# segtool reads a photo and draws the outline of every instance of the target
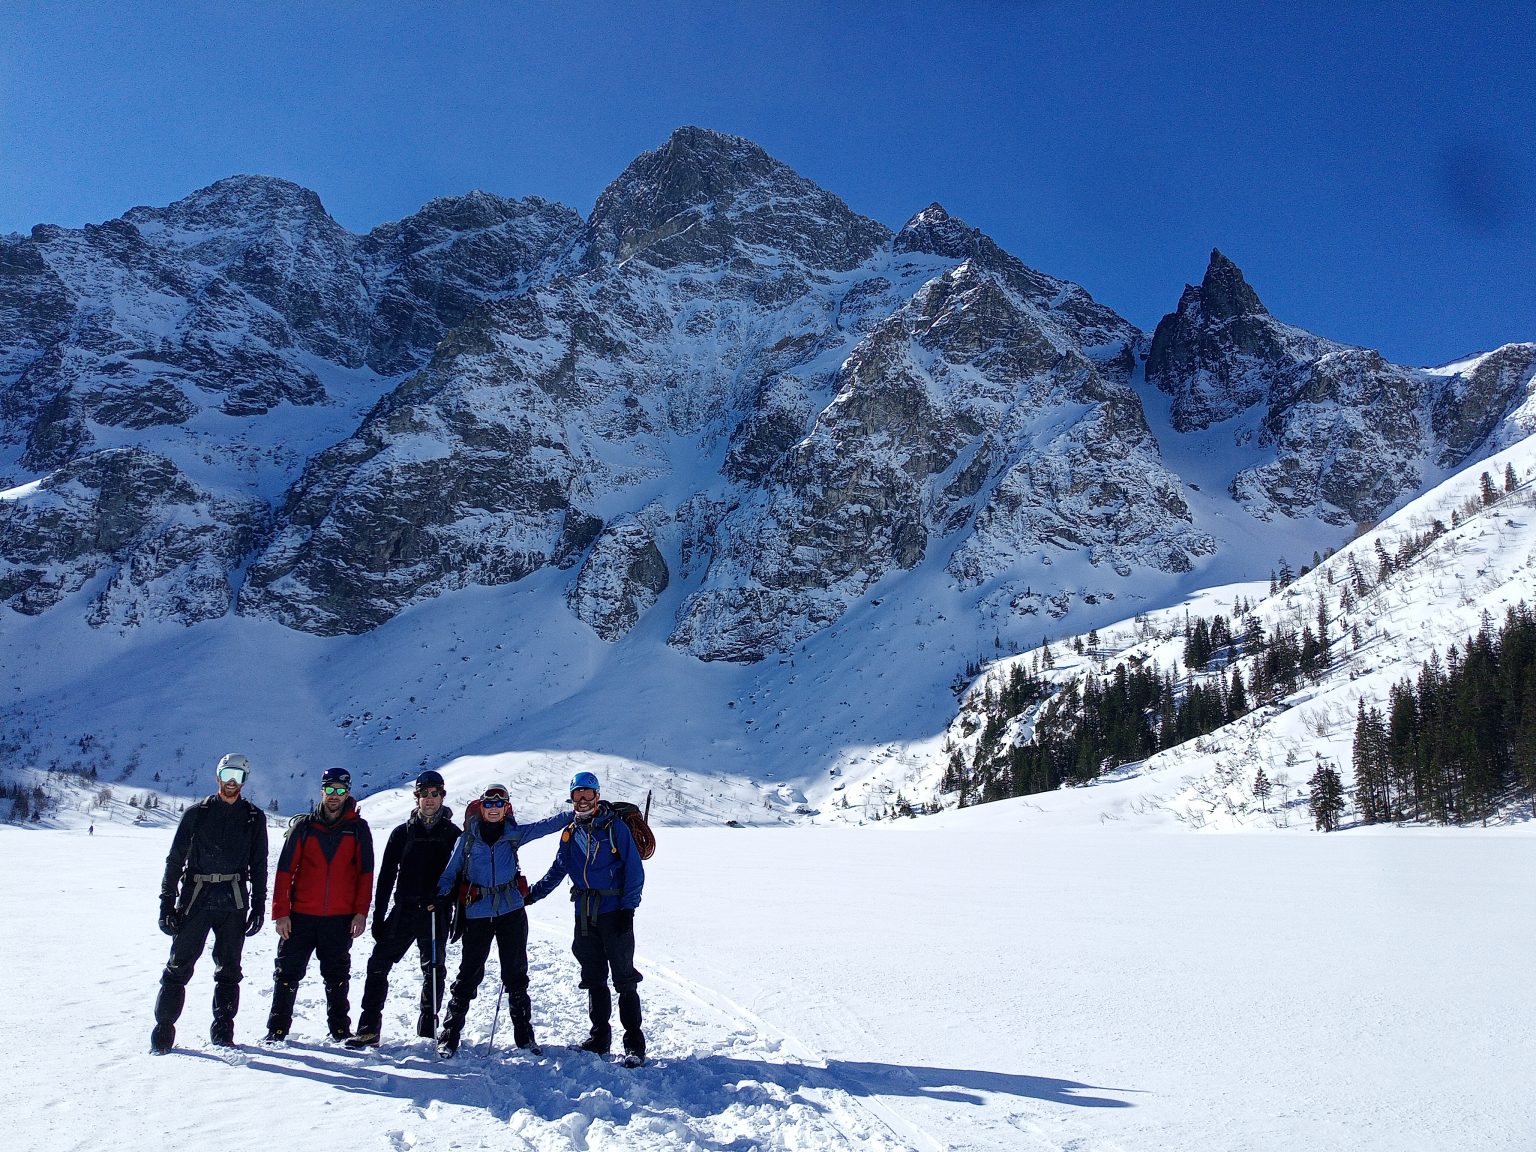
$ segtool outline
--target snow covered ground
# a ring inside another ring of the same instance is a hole
[[[0,827],[1,1110],[12,1150],[405,1149],[1001,1149],[1436,1152],[1536,1148],[1536,991],[1528,972],[1536,941],[1536,888],[1530,881],[1531,825],[1485,831],[1385,829],[1323,835],[1192,834],[1178,824],[1100,819],[1132,781],[870,827],[662,828],[637,926],[653,1065],[633,1071],[563,1047],[585,1033],[563,899],[533,908],[532,977],[541,1059],[510,1051],[505,1018],[487,1055],[496,973],[494,958],[458,1059],[443,1063],[411,1030],[416,981],[408,963],[396,969],[381,1049],[360,1055],[325,1041],[318,973],[305,980],[291,1044],[261,1047],[275,939],[269,928],[247,946],[238,1054],[225,1060],[206,1045],[212,962],[199,963],[174,1055],[147,1054],[152,1002],[168,942],[155,928],[156,892],[170,831],[115,823],[47,830]],[[491,761],[449,766],[450,798],[461,798],[501,766]],[[398,791],[362,800],[364,813],[385,830],[409,802]],[[354,1012],[370,940],[354,950]],[[548,841],[531,846],[526,864],[537,872],[553,852]],[[519,812],[532,818],[554,807],[518,795]]]

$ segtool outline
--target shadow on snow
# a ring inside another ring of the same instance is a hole
[[[312,1079],[348,1092],[397,1098],[422,1109],[437,1101],[469,1107],[483,1107],[504,1122],[525,1109],[551,1124],[574,1113],[624,1126],[635,1116],[717,1116],[734,1107],[804,1108],[829,1111],[813,1094],[836,1090],[855,1098],[896,1097],[941,1100],[981,1106],[991,1097],[1010,1096],[1066,1106],[1094,1108],[1133,1108],[1122,1096],[1137,1090],[1104,1088],[1056,1078],[963,1069],[830,1059],[825,1066],[708,1055],[658,1058],[638,1071],[565,1046],[547,1045],[542,1058],[510,1054],[481,1055],[478,1044],[468,1043],[450,1062],[406,1045],[387,1046],[369,1054],[353,1054],[322,1046],[293,1045],[275,1050],[258,1049],[246,1065],[253,1070]]]

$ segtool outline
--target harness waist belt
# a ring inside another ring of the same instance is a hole
[[[188,902],[189,909],[197,898],[204,884],[230,883],[237,910],[244,910],[245,900],[241,883],[242,873],[235,874],[194,874],[189,877],[194,883],[192,894]]]
[[[591,926],[595,925],[602,896],[623,896],[623,889],[581,889],[573,886],[571,890],[571,899],[577,905],[576,912],[577,925],[581,935],[587,935]]]

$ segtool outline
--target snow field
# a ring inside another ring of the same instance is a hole
[[[411,956],[395,969],[381,1049],[355,1054],[323,1039],[322,990],[312,965],[287,1047],[260,1046],[275,940],[269,928],[248,943],[238,1052],[226,1060],[205,1043],[213,966],[205,954],[191,985],[174,1055],[150,1057],[146,1042],[166,940],[153,925],[168,830],[107,826],[96,833],[0,828],[0,941],[3,1119],[15,1149],[267,1149],[278,1143],[369,1149],[1072,1149],[1076,1152],[1522,1150],[1535,1146],[1536,991],[1528,978],[1536,921],[1526,826],[1486,832],[1385,829],[1327,836],[1197,835],[1006,802],[895,825],[768,830],[663,828],[636,928],[652,1065],[632,1071],[569,1048],[588,1026],[569,946],[569,904],[556,896],[532,909],[531,987],[543,1057],[512,1051],[504,1009],[493,1053],[484,1055],[497,988],[494,955],[457,1059],[443,1063],[413,1029],[419,973]],[[354,1015],[371,938],[353,949]],[[537,873],[551,849],[534,842],[524,866]]]

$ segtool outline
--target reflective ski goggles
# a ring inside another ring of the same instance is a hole
[[[509,802],[505,797],[494,796],[496,797],[482,798],[479,805],[483,808],[499,808],[507,806]]]
[[[217,778],[222,782],[232,782],[243,784],[247,777],[247,771],[242,768],[231,766],[217,769]]]
[[[350,790],[349,786],[337,784],[322,785],[322,792],[327,796],[343,796],[348,794]]]

